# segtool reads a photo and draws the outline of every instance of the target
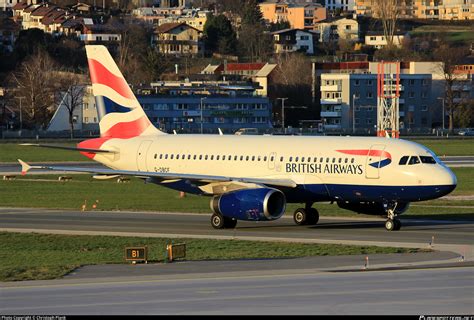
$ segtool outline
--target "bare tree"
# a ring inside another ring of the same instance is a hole
[[[60,100],[58,106],[64,105],[68,111],[70,130],[70,138],[73,139],[74,137],[74,113],[76,109],[81,107],[83,103],[83,98],[85,90],[85,82],[84,75],[82,75],[66,72],[61,74],[59,82],[60,90],[59,97],[60,95]]]
[[[445,90],[444,105],[448,114],[449,122],[449,131],[453,133],[454,125],[454,119],[457,107],[461,104],[455,102],[456,88],[463,75],[456,72],[457,65],[461,64],[462,60],[466,56],[467,52],[465,48],[454,48],[446,44],[443,44],[436,50],[434,55],[436,60],[438,60],[437,72],[443,75],[445,83]]]
[[[382,24],[385,38],[387,40],[387,44],[388,48],[392,48],[395,45],[393,40],[396,29],[396,25],[401,12],[401,9],[404,4],[404,0],[372,0],[372,5],[374,16],[380,19]]]
[[[40,50],[25,61],[17,72],[12,75],[13,81],[18,87],[21,93],[25,98],[25,107],[23,111],[26,120],[37,129],[46,126],[49,120],[51,111],[50,108],[54,101],[53,96],[54,77],[52,75],[55,69],[55,64],[46,51]]]

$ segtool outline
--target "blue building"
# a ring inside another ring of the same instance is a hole
[[[167,132],[177,131],[189,133],[217,133],[219,128],[224,132],[229,133],[233,133],[241,128],[257,128],[261,134],[269,131],[272,127],[272,106],[268,98],[259,96],[213,95],[209,96],[203,95],[184,95],[176,96],[168,95],[164,96],[160,95],[139,95],[137,98],[151,121],[154,125]]]

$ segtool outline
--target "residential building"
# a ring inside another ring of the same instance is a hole
[[[204,52],[203,44],[200,39],[201,33],[199,30],[184,23],[166,23],[156,27],[152,41],[153,45],[157,47],[161,53],[167,54],[184,55],[196,55]]]
[[[357,20],[353,19],[345,18],[340,19],[328,19],[322,22],[317,23],[314,27],[316,37],[319,42],[323,42],[338,41],[340,38],[355,42],[359,40],[359,24]]]
[[[96,25],[88,23],[83,23],[81,33],[79,37],[81,41],[85,42],[86,44],[103,43],[118,43],[121,39],[121,34],[117,32],[107,25]],[[83,19],[86,21],[87,19]]]
[[[136,94],[137,98],[151,122],[162,130],[170,133],[174,130],[200,134],[202,126],[202,133],[212,133],[217,134],[219,129],[227,133],[233,133],[243,127],[254,127],[263,133],[272,128],[271,118],[272,106],[268,98],[254,95],[255,88],[233,86],[231,89],[217,83],[210,84],[184,83],[153,83],[148,94]],[[75,128],[78,130],[98,132],[98,116],[90,85],[85,92],[82,107],[77,109],[74,113]],[[57,110],[48,128],[49,131],[69,131],[69,117],[65,105],[60,105]],[[161,92],[164,88],[167,94],[163,95],[150,94],[154,92]]]
[[[399,2],[398,10],[400,11],[399,17],[405,19],[424,19],[447,20],[474,20],[474,0],[404,0]],[[377,19],[376,8],[377,1],[373,0],[356,0],[355,10],[358,15],[371,16]]]
[[[326,0],[325,3],[325,7],[330,11],[334,12],[336,11],[340,11],[351,12],[355,10],[356,2],[355,0]]]
[[[271,33],[273,37],[274,45],[274,53],[300,52],[304,52],[309,55],[314,54],[313,33],[307,31],[296,29],[286,29],[277,31]]]
[[[327,9],[318,3],[313,5],[289,5],[288,10],[287,8],[288,13],[287,17],[291,28],[311,30],[314,29],[315,24],[321,21],[324,21],[327,17]]]
[[[145,111],[152,122],[163,130],[169,132],[176,130],[190,132],[199,133],[201,129],[201,118],[203,133],[213,133],[217,134],[219,128],[225,132],[232,133],[243,127],[249,127],[256,128],[263,133],[272,128],[272,108],[269,99],[265,97],[251,96],[221,96],[213,95],[209,96],[201,95],[179,96],[157,96],[147,95],[145,96],[137,96]]]
[[[12,9],[16,4],[20,2],[20,0],[0,0],[0,11],[3,11],[12,10]]]
[[[377,122],[377,81],[378,63],[372,62],[341,62],[343,63],[317,64],[316,70],[320,85],[321,103],[321,117],[324,121],[326,130],[349,133],[354,132],[375,134],[374,127]],[[447,113],[444,109],[445,87],[445,81],[440,62],[402,62],[400,69],[400,91],[399,104],[400,130],[402,134],[421,132],[428,133],[433,126],[440,127],[443,122],[443,115],[447,118]],[[472,72],[469,65],[459,65],[454,87],[454,103],[459,103],[474,98],[474,86]]]
[[[386,46],[387,46],[387,40],[385,36],[383,31],[370,31],[366,33],[365,38],[365,43],[366,45],[375,47],[376,49],[380,49]],[[400,32],[396,32],[393,37],[393,45],[397,47],[402,47],[403,42],[405,39],[409,39],[409,34],[402,33]]]
[[[327,9],[315,1],[267,1],[259,4],[263,19],[271,23],[285,22],[289,22],[291,28],[296,29],[312,29],[314,24],[327,18]]]

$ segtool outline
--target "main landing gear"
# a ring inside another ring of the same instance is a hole
[[[211,217],[211,224],[213,228],[218,229],[234,229],[237,223],[237,220],[220,215],[222,214],[217,213],[213,213]]]
[[[296,209],[293,215],[294,222],[298,225],[315,225],[318,223],[319,219],[319,213],[316,209],[311,207],[313,203],[307,203],[305,207],[306,208],[300,208]]]
[[[387,218],[388,218],[385,223],[385,227],[387,231],[396,231],[400,230],[401,226],[401,222],[400,221],[397,217],[396,211],[397,203],[392,203],[394,204],[388,205],[386,206]]]

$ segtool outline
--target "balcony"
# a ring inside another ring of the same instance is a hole
[[[340,118],[341,116],[341,112],[339,111],[321,111],[320,116],[323,118]]]
[[[341,92],[342,90],[342,85],[338,84],[336,85],[321,85],[320,91],[323,92],[328,91],[337,92]]]
[[[332,105],[336,104],[340,104],[342,103],[342,99],[340,98],[324,98],[326,99],[321,99],[320,102],[321,104],[326,105],[330,104]]]

